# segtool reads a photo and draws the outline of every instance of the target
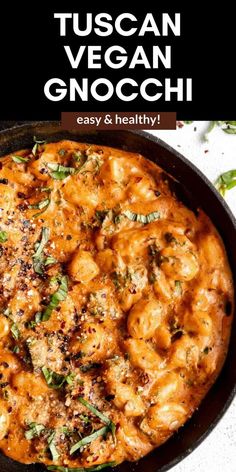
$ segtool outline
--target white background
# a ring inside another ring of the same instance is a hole
[[[236,168],[236,135],[229,135],[225,133],[219,128],[214,129],[209,135],[209,142],[203,140],[204,133],[208,127],[209,122],[194,121],[194,123],[172,131],[163,130],[161,131],[147,131],[156,135],[176,149],[192,162],[214,183],[219,174],[225,171]],[[179,464],[171,469],[171,472],[236,472],[236,399],[235,399],[223,418],[206,440],[191,454]],[[226,200],[234,214],[236,215],[236,187],[226,194]],[[236,367],[236,358],[235,360],[235,369]]]

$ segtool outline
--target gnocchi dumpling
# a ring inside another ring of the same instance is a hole
[[[187,411],[181,404],[173,402],[167,402],[162,405],[158,404],[151,406],[148,411],[146,418],[142,422],[140,426],[143,432],[152,435],[152,431],[162,430],[163,431],[173,431],[178,429],[183,423],[186,419],[187,415]]]
[[[125,342],[125,346],[127,350],[131,364],[144,370],[145,371],[150,371],[152,372],[160,368],[163,363],[163,361],[160,355],[147,343],[143,340],[137,339],[129,339]]]
[[[99,268],[92,256],[90,252],[78,249],[74,254],[70,263],[69,262],[68,270],[70,275],[75,281],[79,282],[86,283],[96,277],[99,273]]]
[[[190,281],[195,277],[199,270],[199,264],[196,255],[192,252],[185,252],[176,250],[174,247],[165,247],[161,252],[160,260],[161,264],[161,269],[169,276],[181,281]]]
[[[149,300],[142,299],[133,306],[130,311],[128,318],[127,325],[129,334],[134,338],[150,339],[154,335],[155,331],[160,324],[162,319],[163,309],[161,302],[155,299]]]

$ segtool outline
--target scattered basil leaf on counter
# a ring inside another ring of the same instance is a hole
[[[57,163],[47,163],[47,166],[50,171],[50,175],[53,179],[58,180],[62,180],[71,175],[75,174],[78,171],[73,167],[68,167],[61,165]]]
[[[99,437],[107,434],[109,430],[108,426],[105,426],[97,430],[91,434],[83,438],[72,446],[70,450],[70,454],[72,455],[75,452],[81,447],[91,443],[93,441]]]
[[[147,224],[157,220],[160,218],[160,214],[158,211],[152,212],[146,215],[135,213],[129,210],[126,210],[121,213],[129,219],[129,220],[134,221],[140,222],[144,224]]]
[[[82,397],[78,397],[79,402],[81,403],[95,415],[100,418],[103,423],[105,423],[111,432],[114,440],[115,435],[116,427],[116,425],[110,419],[101,412],[94,407],[93,405],[88,402]]]
[[[184,121],[185,124],[192,124],[194,122],[192,121]]]
[[[115,460],[111,462],[109,462],[97,465],[98,466],[86,467],[87,468],[81,467],[75,468],[71,468],[60,466],[53,465],[49,466],[47,466],[47,470],[51,471],[68,472],[97,472],[107,467],[114,467],[116,464]]]
[[[228,134],[236,134],[236,121],[211,121],[208,129],[204,136],[204,138],[207,142],[208,141],[208,137],[210,132],[217,126],[220,126],[223,131]]]
[[[7,241],[8,239],[8,235],[6,231],[0,231],[0,243],[3,243]]]
[[[44,425],[35,423],[36,422],[33,422],[28,425],[29,428],[30,429],[25,432],[25,438],[28,440],[30,440],[36,437],[39,437],[44,430],[45,432],[45,428],[46,429]]]
[[[57,307],[60,302],[65,300],[67,295],[68,289],[68,281],[67,276],[61,276],[59,280],[59,287],[56,292],[53,293],[50,298],[50,301],[48,305],[44,310],[42,313],[41,321],[45,321],[49,320],[50,317],[53,310]]]
[[[14,155],[13,157],[12,155],[12,160],[16,163],[24,163],[29,162],[30,159],[26,157]]]
[[[13,323],[11,327],[11,329],[10,329],[14,339],[17,340],[20,338],[20,332],[17,324],[15,323]]]
[[[220,175],[215,182],[215,186],[216,188],[222,196],[225,196],[226,191],[230,190],[231,189],[236,186],[236,169],[234,169],[226,172]]]
[[[51,388],[56,389],[60,389],[66,383],[70,385],[71,385],[74,379],[74,375],[75,374],[71,373],[66,376],[59,374],[44,366],[42,368],[42,372],[46,381],[48,386]]]

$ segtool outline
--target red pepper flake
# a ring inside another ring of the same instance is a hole
[[[204,150],[204,152],[205,154],[209,152],[209,150]]]

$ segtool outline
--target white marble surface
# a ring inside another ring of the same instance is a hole
[[[192,125],[184,125],[183,128],[172,131],[163,130],[151,132],[175,148],[198,167],[213,183],[219,174],[225,171],[236,168],[236,135],[229,135],[225,133],[219,128],[215,129],[210,133],[208,143],[203,140],[204,133],[208,126],[209,122],[195,121]],[[217,426],[204,442],[191,454],[179,464],[171,469],[171,472],[236,472],[236,399],[235,399],[223,418]],[[226,200],[234,214],[236,215],[236,187],[227,193]],[[236,358],[235,360],[235,369],[236,367]]]

